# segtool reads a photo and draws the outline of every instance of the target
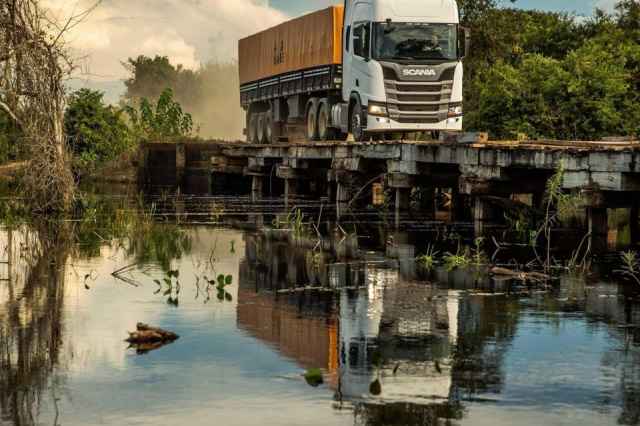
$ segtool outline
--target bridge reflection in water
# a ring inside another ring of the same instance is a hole
[[[243,329],[242,339],[224,341],[237,350],[228,356],[267,345],[303,369],[322,367],[332,396],[337,421],[354,416],[357,425],[508,424],[512,424],[516,410],[519,425],[555,424],[568,415],[577,416],[584,425],[617,424],[640,425],[640,303],[622,286],[608,283],[598,275],[587,280],[566,275],[555,288],[543,293],[509,281],[495,281],[472,271],[423,270],[413,259],[419,251],[407,235],[384,236],[379,242],[352,236],[322,239],[297,237],[279,230],[259,233],[244,233],[242,248],[228,254],[234,274],[239,260],[238,293],[232,302],[216,305],[222,314],[213,328],[210,319],[211,305],[181,299],[179,316],[161,300],[151,312],[169,312],[170,326],[183,327],[189,314],[196,318],[193,326],[202,336],[158,352],[156,357],[127,359],[117,391],[127,396],[140,394],[139,383],[129,377],[131,371],[141,372],[143,366],[169,377],[162,386],[178,383],[165,394],[152,382],[146,392],[159,398],[154,407],[165,406],[175,398],[174,389],[190,389],[201,375],[211,374],[201,392],[195,405],[202,406],[217,392],[228,392],[238,403],[228,410],[235,416],[247,389],[247,374],[231,375],[242,384],[234,388],[226,377],[219,378],[206,368],[226,360],[225,356],[207,357],[223,338]],[[0,230],[0,272],[0,302],[0,425],[57,424],[57,397],[73,390],[75,396],[104,386],[104,377],[93,378],[78,348],[87,336],[73,329],[74,320],[83,323],[87,319],[73,310],[78,286],[71,260],[80,257],[63,238],[16,228]],[[90,331],[98,336],[90,342],[107,341],[124,358],[120,334],[129,320],[120,321],[115,330],[94,309],[122,308],[122,312],[141,315],[139,301],[154,298],[150,287],[121,288],[105,280],[93,284],[85,297],[96,297],[86,310],[96,318]],[[207,255],[218,240],[225,246],[242,233],[201,227],[193,233],[196,249]],[[277,385],[286,399],[291,397],[290,389],[307,389],[301,382],[277,383],[267,380],[273,374],[271,365],[254,380],[257,395]],[[103,408],[102,401],[117,397],[107,385],[87,410],[128,411],[122,400]],[[85,424],[89,413],[61,398],[68,424]],[[185,256],[181,277],[193,272],[193,256]],[[188,419],[193,405],[171,414]],[[94,362],[100,374],[112,361]],[[150,409],[148,425],[159,420]],[[292,371],[288,360],[279,371]],[[109,424],[125,424],[120,417]],[[315,405],[327,408],[325,399]],[[322,387],[310,400],[327,390]],[[71,369],[80,374],[70,379]],[[176,365],[184,367],[171,374]]]
[[[622,366],[620,390],[622,413],[619,420],[620,424],[639,424],[640,373],[638,347],[640,336],[637,331],[623,332],[617,324],[640,323],[640,305],[615,294],[617,285],[587,285],[583,279],[564,277],[557,294],[552,297],[530,293],[523,297],[516,294],[524,290],[513,282],[497,281],[468,272],[439,269],[428,273],[416,265],[413,245],[394,242],[383,252],[359,248],[357,238],[316,242],[276,232],[246,236],[246,257],[241,264],[237,320],[239,327],[298,363],[303,368],[323,368],[327,374],[329,387],[335,392],[336,410],[348,407],[354,410],[357,425],[415,425],[458,424],[462,422],[468,405],[475,403],[502,403],[507,379],[507,356],[520,332],[528,333],[540,314],[560,323],[563,316],[579,311],[591,328],[607,327],[629,352],[611,351],[602,362]]]

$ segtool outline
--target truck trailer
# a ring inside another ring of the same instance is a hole
[[[346,140],[350,132],[356,141],[396,137],[400,134],[462,130],[463,110],[463,59],[469,45],[470,35],[468,29],[460,27],[457,0],[345,0],[344,5],[333,6],[289,21],[239,41],[240,102],[246,113],[246,137],[250,143],[275,143],[301,134],[308,140]]]

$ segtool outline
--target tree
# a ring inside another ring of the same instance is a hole
[[[65,23],[60,24],[51,19],[37,0],[0,0],[0,107],[24,135],[25,145],[28,151],[29,166],[23,183],[26,187],[24,192],[33,211],[46,214],[51,213],[66,212],[71,209],[74,195],[74,185],[69,156],[66,148],[63,124],[65,101],[64,79],[70,75],[74,67],[64,42],[64,36],[67,31],[87,16],[88,11],[73,16]]]
[[[154,106],[148,99],[144,98],[141,100],[139,108],[128,107],[127,109],[137,136],[141,139],[150,142],[164,142],[172,139],[190,137],[193,135],[193,120],[191,115],[184,112],[180,104],[173,99],[173,91],[170,89],[165,89]]]
[[[620,28],[630,33],[634,33],[636,42],[640,42],[640,3],[636,0],[621,0],[616,6],[616,17]]]
[[[70,95],[68,108],[65,113],[65,129],[74,157],[74,165],[76,173],[83,173],[109,161],[114,160],[123,153],[131,149],[133,145],[133,139],[127,126],[123,112],[111,106],[106,106],[103,100],[103,93],[87,89],[81,89]]]
[[[184,69],[181,65],[173,66],[167,56],[156,56],[152,58],[145,56],[140,56],[135,59],[129,58],[124,67],[131,73],[131,77],[125,81],[126,91],[125,98],[129,101],[135,101],[145,98],[155,102],[166,89],[171,88],[178,102],[185,105],[191,103],[201,95],[198,75],[195,71]]]
[[[129,58],[127,62],[123,64],[128,71],[132,74],[130,78],[125,81],[126,91],[125,97],[130,100],[143,98],[152,99],[157,99],[166,88],[175,86],[177,71],[170,63],[168,57],[155,56],[155,58],[151,58],[144,56],[140,56],[135,59]]]

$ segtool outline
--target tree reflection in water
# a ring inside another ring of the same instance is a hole
[[[23,227],[1,231],[0,249],[8,263],[6,282],[6,292],[0,299],[0,408],[2,421],[16,425],[34,425],[38,423],[36,413],[45,398],[52,398],[59,383],[50,383],[50,374],[58,362],[62,338],[62,313],[63,309],[65,265],[70,251],[70,245],[68,228],[62,225],[54,229],[40,228],[36,230]]]

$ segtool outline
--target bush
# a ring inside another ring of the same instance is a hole
[[[103,93],[87,89],[81,89],[71,94],[68,107],[65,113],[65,130],[74,158],[74,167],[76,174],[81,174],[115,159],[133,148],[135,142],[127,125],[123,111],[111,106],[104,105]]]
[[[193,136],[193,120],[191,115],[184,112],[180,104],[173,99],[173,91],[167,87],[162,93],[154,107],[147,98],[142,98],[138,109],[130,107],[127,108],[133,127],[136,137],[142,140],[154,142],[163,142],[178,138],[187,138]]]
[[[640,135],[640,94],[636,88],[636,76],[640,74],[640,46],[627,38],[618,30],[588,40],[579,48],[569,53],[562,59],[555,59],[539,54],[524,53],[517,62],[500,60],[471,81],[468,88],[477,98],[474,106],[468,113],[467,128],[489,131],[493,138],[515,138],[519,132],[532,138],[579,139],[592,140],[611,135]]]
[[[640,4],[633,0],[621,0],[612,16],[598,10],[592,19],[582,23],[568,14],[490,8],[480,9],[466,24],[473,28],[473,47],[465,63],[465,88],[466,130],[488,131],[493,138],[514,138],[523,133],[532,138],[574,139],[593,140],[608,136],[640,136]],[[477,4],[469,0],[467,4]]]

